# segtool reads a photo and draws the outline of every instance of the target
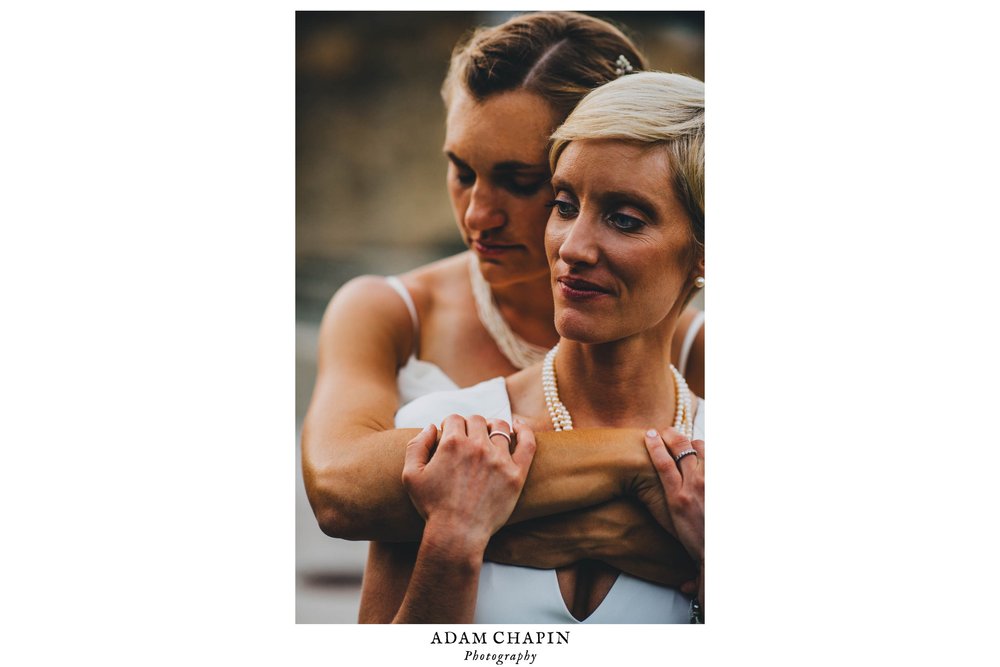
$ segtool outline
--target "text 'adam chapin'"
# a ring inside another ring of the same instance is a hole
[[[530,632],[506,631],[497,631],[492,634],[492,642],[488,641],[487,632],[464,632],[458,633],[450,631],[440,632],[435,631],[429,644],[513,644],[517,645],[562,644],[568,644],[570,631],[545,632],[541,631]]]

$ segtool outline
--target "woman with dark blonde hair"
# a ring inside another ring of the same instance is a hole
[[[389,279],[367,276],[351,280],[333,298],[321,325],[317,382],[303,428],[303,468],[308,495],[322,530],[333,537],[374,540],[365,581],[366,600],[390,599],[403,593],[407,580],[379,578],[380,564],[411,560],[424,526],[400,480],[405,448],[415,430],[394,427],[398,407],[430,392],[470,386],[488,378],[506,375],[536,363],[557,340],[543,238],[552,193],[547,153],[549,136],[586,92],[631,70],[645,68],[645,60],[622,31],[599,19],[570,12],[545,12],[518,17],[496,27],[478,30],[456,47],[442,92],[447,108],[448,189],[458,227],[470,251]],[[690,574],[690,568],[664,557],[674,547],[645,513],[624,499],[658,490],[639,432],[627,429],[585,429],[541,436],[536,460],[511,521],[518,522],[560,514],[557,525],[529,522],[495,540],[492,557],[519,564],[548,566],[594,557],[649,579],[673,583]],[[381,610],[362,605],[361,620],[387,620]],[[538,548],[528,529],[546,536],[544,549]],[[679,357],[678,342],[663,352]],[[702,358],[696,353],[689,365],[700,368]]]

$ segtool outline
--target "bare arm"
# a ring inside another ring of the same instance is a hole
[[[502,528],[491,540],[486,553],[489,560],[514,565],[552,569],[568,566],[582,559],[597,559],[634,576],[667,586],[677,587],[697,576],[697,567],[680,543],[660,526],[644,507],[623,499],[587,509],[527,521]]]
[[[351,281],[338,292],[325,314],[320,333],[318,375],[312,401],[305,420],[302,439],[303,467],[306,490],[320,526],[328,535],[343,538],[394,541],[417,541],[424,525],[400,482],[406,444],[418,433],[418,429],[393,429],[395,413],[398,407],[396,373],[412,349],[412,326],[405,305],[382,278],[364,277]],[[602,503],[625,494],[638,471],[650,468],[640,431],[597,430],[538,434],[538,451],[522,495],[510,521],[515,522]]]
[[[304,422],[302,438],[303,472],[307,494],[320,526],[328,535],[350,539],[417,539],[422,523],[400,483],[404,445],[418,430],[392,431],[397,402],[396,373],[412,347],[412,325],[405,305],[382,278],[364,277],[350,281],[337,293],[325,313],[320,331],[317,378],[311,403]]]

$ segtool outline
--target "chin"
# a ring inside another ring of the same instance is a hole
[[[536,267],[526,267],[519,263],[506,262],[487,259],[477,257],[480,270],[484,278],[492,287],[496,287],[535,280],[542,276],[548,276],[548,268],[540,269]]]
[[[576,342],[587,344],[596,344],[608,342],[615,339],[606,331],[602,331],[603,327],[592,318],[586,317],[579,312],[565,311],[556,314],[555,321],[555,327],[560,337]]]

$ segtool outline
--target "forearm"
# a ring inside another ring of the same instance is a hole
[[[353,439],[343,435],[324,441],[307,427],[303,433],[303,464],[307,493],[320,526],[328,535],[353,540],[417,541],[424,526],[402,485],[401,476],[406,443],[418,433],[417,429],[370,431],[355,430]],[[536,433],[538,448],[522,494],[508,524],[592,506],[623,496],[638,471],[649,466],[639,430],[615,429],[596,429],[557,433],[549,432]]]
[[[404,429],[377,431],[356,429],[332,438],[324,439],[305,428],[302,437],[304,479],[308,497],[321,529],[329,536],[353,540],[416,541],[420,539],[423,522],[402,485],[401,478],[406,443],[418,433],[419,429]]]
[[[628,495],[635,477],[650,467],[643,443],[642,431],[637,429],[588,429],[565,432],[536,432],[538,449],[520,499],[507,525],[527,520],[595,506]]]
[[[641,507],[628,500],[617,500],[596,507],[528,521],[502,529],[491,541],[486,555],[491,560],[514,565],[550,569],[568,566],[582,559],[600,560],[634,576],[664,585],[675,586],[692,579],[697,571],[696,566],[678,541],[670,535]]]
[[[449,530],[438,530],[433,524],[429,524],[423,535],[414,570],[402,604],[392,623],[472,623],[474,615],[485,542],[467,538],[463,533]]]

